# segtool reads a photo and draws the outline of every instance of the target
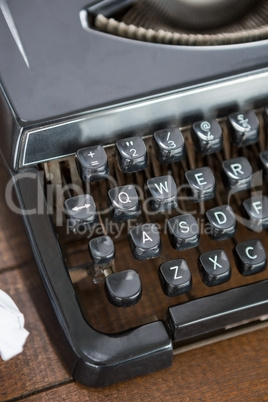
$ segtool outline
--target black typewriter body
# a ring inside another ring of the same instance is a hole
[[[100,32],[85,24],[86,9],[96,2],[61,0],[10,0],[0,2],[0,75],[1,81],[0,104],[1,153],[9,169],[36,261],[67,345],[65,359],[74,379],[90,386],[105,386],[169,366],[172,362],[173,349],[179,351],[188,345],[263,323],[268,319],[268,277],[266,264],[268,215],[267,191],[268,163],[268,40],[242,44],[204,47],[168,45],[135,41]],[[100,149],[107,160],[103,172],[98,169],[99,158],[87,170],[77,151],[85,150],[89,159]],[[219,131],[220,141],[208,145],[208,134],[214,125]],[[92,221],[85,219],[78,213],[95,203]],[[134,189],[137,203],[126,209]],[[100,238],[104,243],[104,251],[91,241]],[[140,145],[145,152],[140,161],[135,156]],[[191,223],[196,224],[191,237],[186,236]],[[65,202],[69,199],[78,200],[70,207]],[[211,178],[210,187],[204,187]]]

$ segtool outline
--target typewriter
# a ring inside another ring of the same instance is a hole
[[[167,367],[172,364],[173,354],[198,345],[266,325],[268,314],[267,230],[268,226],[268,8],[265,1],[211,1],[198,8],[194,1],[168,1],[0,0],[0,106],[1,152],[10,172],[19,207],[17,213],[22,215],[39,271],[56,316],[65,351],[63,358],[74,379],[89,386],[105,386]]]

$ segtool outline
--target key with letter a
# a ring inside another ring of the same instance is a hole
[[[135,227],[130,230],[129,235],[130,244],[133,256],[138,260],[143,260],[156,257],[160,254],[161,250],[161,245],[160,236],[156,225],[149,223],[147,224],[139,225]]]

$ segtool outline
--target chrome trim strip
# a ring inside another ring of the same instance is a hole
[[[21,153],[19,166],[23,167],[72,154],[78,149],[91,144],[104,143],[109,143],[130,133],[144,135],[150,134],[155,127],[170,125],[183,126],[186,116],[195,116],[218,117],[222,110],[233,110],[253,108],[260,101],[262,106],[268,103],[268,68],[263,70],[224,79],[180,90],[168,92],[146,98],[94,110],[89,112],[78,114],[68,118],[64,121],[60,121],[41,127],[24,131],[21,142]]]

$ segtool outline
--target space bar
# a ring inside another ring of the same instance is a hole
[[[268,314],[268,280],[229,290],[216,294],[197,299],[168,308],[168,320],[173,336],[173,341],[184,341],[192,338],[196,338],[206,334],[225,329],[229,326],[242,324]]]

